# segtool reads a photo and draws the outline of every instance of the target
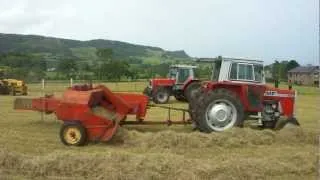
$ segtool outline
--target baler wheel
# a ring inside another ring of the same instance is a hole
[[[61,128],[60,131],[60,138],[63,144],[71,146],[81,146],[85,144],[87,140],[87,136],[85,128],[80,124],[70,124],[64,123]]]

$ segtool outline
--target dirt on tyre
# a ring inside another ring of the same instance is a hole
[[[222,89],[217,89],[213,91],[203,94],[201,100],[198,100],[198,104],[194,107],[195,113],[194,117],[200,131],[203,132],[209,133],[214,131],[218,132],[222,132],[235,126],[239,127],[243,127],[244,115],[244,110],[243,106],[241,102],[235,93],[229,90],[220,88]]]
[[[191,99],[193,99],[195,95],[195,94],[197,91],[201,86],[200,82],[196,81],[198,82],[193,82],[187,86],[184,92],[184,96],[186,97],[187,101],[191,101]]]
[[[157,89],[156,90],[153,94],[153,101],[157,104],[164,104],[168,102],[170,97],[170,93],[168,89],[164,87],[161,87]]]
[[[85,128],[80,124],[69,124],[65,123],[61,126],[60,133],[60,139],[63,144],[70,146],[82,146],[86,144],[87,140],[87,134]]]
[[[197,105],[198,104],[203,100],[199,100],[202,99],[202,94],[205,92],[202,92],[201,88],[198,88],[195,93],[193,97],[192,96],[191,100],[188,101],[188,106],[189,114],[193,122],[194,120],[195,122],[195,116],[196,118],[195,112],[196,114],[195,108]]]

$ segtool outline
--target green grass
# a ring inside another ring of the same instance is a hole
[[[294,179],[316,179],[318,147],[317,136],[319,132],[318,120],[320,109],[319,104],[320,100],[318,91],[308,87],[298,87],[302,92],[297,101],[297,116],[301,124],[301,129],[285,130],[278,132],[267,130],[255,130],[250,128],[250,121],[241,129],[235,128],[227,132],[207,134],[192,131],[191,125],[178,125],[169,127],[165,125],[153,126],[126,126],[120,129],[117,135],[110,143],[92,143],[83,147],[67,147],[60,142],[58,134],[61,122],[56,119],[54,115],[47,115],[42,122],[40,113],[28,111],[13,111],[13,102],[15,97],[9,96],[0,96],[0,179],[148,179]],[[106,83],[112,90],[121,91],[134,91],[141,92],[146,83],[140,82],[138,83]],[[162,121],[167,119],[167,111],[159,108],[150,108],[146,120]],[[69,84],[65,83],[55,83],[51,82],[46,85],[45,93],[54,92],[58,97]],[[42,94],[40,84],[30,84],[30,97],[36,97]],[[175,101],[173,98],[170,106],[187,108],[187,104]],[[181,114],[177,112],[173,114],[173,120],[180,120]]]

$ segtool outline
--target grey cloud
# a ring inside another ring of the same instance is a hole
[[[84,40],[98,38],[111,39],[161,47],[170,50],[185,49],[191,56],[215,56],[220,55],[263,59],[269,63],[275,59],[296,59],[303,63],[317,63],[319,59],[318,50],[319,5],[317,0],[268,0],[244,0],[240,1],[228,0],[202,0],[196,1],[174,0],[97,0],[93,1],[77,0],[66,1],[62,0],[51,1],[29,0],[13,0],[0,2],[0,32],[14,33],[37,34]]]

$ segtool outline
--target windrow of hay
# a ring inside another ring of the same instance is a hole
[[[179,155],[175,155],[167,153],[136,154],[122,151],[101,153],[80,153],[56,152],[43,156],[27,156],[17,153],[13,153],[4,149],[0,149],[0,179],[3,179],[18,175],[27,179],[123,179],[133,180],[138,179],[184,179],[182,180],[195,179],[262,179],[267,176],[273,179],[280,179],[284,178],[299,179],[306,176],[313,176],[315,173],[315,163],[307,159],[312,159],[312,155],[301,152],[296,152],[292,155],[264,157],[258,159],[254,158],[238,157],[230,158],[228,154],[223,154],[212,159],[204,160],[194,159]]]
[[[222,147],[233,148],[249,146],[279,144],[289,144],[287,145],[296,144],[316,144],[317,133],[305,132],[300,128],[296,128],[284,129],[279,131],[265,130],[255,130],[248,128],[237,128],[221,133],[215,133],[207,134],[195,131],[191,133],[180,133],[169,130],[165,130],[160,132],[152,132],[154,133],[146,132],[144,133],[133,130],[128,130],[124,128],[120,128],[111,143],[119,143],[128,146],[136,146],[148,148],[153,148],[157,149],[162,148],[201,148]]]

